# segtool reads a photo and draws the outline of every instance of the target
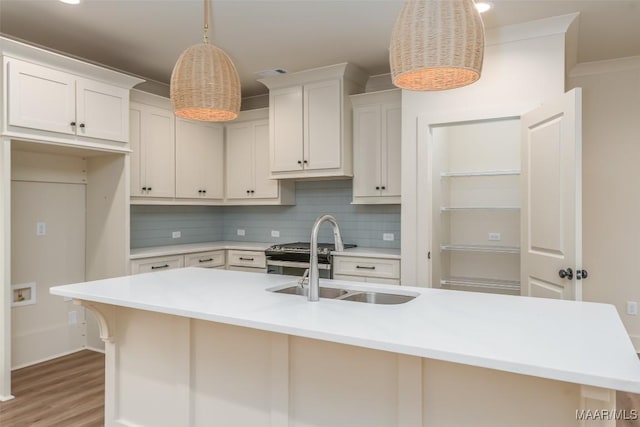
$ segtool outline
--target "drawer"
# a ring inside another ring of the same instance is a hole
[[[170,269],[180,268],[184,267],[184,257],[180,254],[175,256],[157,257],[141,259],[131,261],[131,274],[137,274],[151,272],[162,271]]]
[[[201,267],[208,268],[224,266],[225,264],[225,250],[217,250],[215,251],[211,251],[188,254],[185,255],[185,267]]]
[[[228,265],[231,266],[245,267],[260,268],[266,268],[266,257],[264,253],[265,252],[256,251],[228,250]]]
[[[344,275],[368,277],[373,277],[389,279],[400,279],[400,261],[396,259],[389,259],[362,257],[333,256],[333,267],[334,275]]]
[[[357,282],[377,283],[382,284],[396,285],[400,285],[400,279],[395,279],[375,277],[368,277],[352,275],[336,275],[335,273],[333,279],[338,280]]]

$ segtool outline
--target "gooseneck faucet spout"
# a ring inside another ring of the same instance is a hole
[[[323,222],[329,222],[333,229],[335,249],[337,251],[343,251],[344,249],[342,238],[336,219],[330,215],[322,215],[316,219],[312,229],[310,244],[311,248],[309,278],[309,288],[308,301],[319,301],[319,280],[318,257],[318,233],[320,226]]]

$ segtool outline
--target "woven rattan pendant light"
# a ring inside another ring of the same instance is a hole
[[[484,30],[482,21],[473,0],[407,0],[396,21],[393,31],[390,46],[390,62],[393,84],[403,89],[424,91],[452,89],[470,84],[478,80],[481,74],[484,50]]]
[[[175,114],[179,117],[192,120],[207,121],[226,121],[235,119],[240,109],[241,95],[239,78],[235,66],[227,54],[221,49],[208,43],[208,36],[209,0],[204,0],[204,37],[202,43],[187,48],[179,57],[172,72],[170,88],[170,96]]]

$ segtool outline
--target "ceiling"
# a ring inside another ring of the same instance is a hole
[[[389,73],[388,48],[391,30],[403,0],[212,0],[210,41],[225,50],[234,61],[239,72],[244,97],[267,93],[266,87],[256,81],[256,72],[281,67],[291,72],[343,62],[355,63],[371,75]],[[203,4],[201,0],[82,0],[81,5],[73,6],[54,0],[0,0],[0,33],[125,71],[149,79],[168,84],[174,63],[184,48],[202,41]],[[578,63],[640,55],[640,0],[566,1],[538,0],[493,0],[494,9],[482,15],[486,29],[580,11],[578,50]]]

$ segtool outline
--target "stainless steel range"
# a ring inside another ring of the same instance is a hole
[[[296,243],[277,244],[272,246],[265,251],[267,262],[268,273],[275,274],[283,274],[297,276],[302,276],[305,270],[310,268],[310,242],[294,242]],[[332,278],[332,273],[331,252],[336,249],[334,243],[318,243],[318,263],[320,274],[322,278]],[[344,248],[349,248],[357,246],[352,244],[344,244]]]

